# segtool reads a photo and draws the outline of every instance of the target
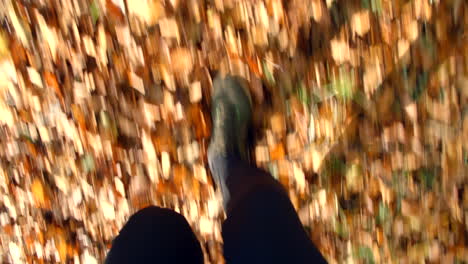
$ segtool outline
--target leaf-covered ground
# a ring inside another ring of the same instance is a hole
[[[467,259],[468,199],[468,3],[462,0],[156,0],[127,1],[122,0],[1,0],[0,5],[1,28],[0,33],[0,262],[5,263],[98,263],[103,260],[113,238],[134,211],[148,204],[170,207],[185,215],[202,242],[206,263],[223,263],[220,227],[224,214],[206,162],[206,149],[210,136],[210,99],[213,78],[220,74],[234,74],[247,78],[254,103],[255,134],[251,151],[252,162],[267,170],[286,187],[304,225],[325,257],[332,263],[465,263]]]

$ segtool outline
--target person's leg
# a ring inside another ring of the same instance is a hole
[[[327,263],[313,244],[304,230],[284,188],[268,173],[252,166],[245,159],[246,135],[245,131],[250,120],[250,104],[246,104],[247,96],[243,94],[242,81],[231,76],[224,79],[217,79],[214,84],[214,94],[212,103],[213,133],[208,153],[208,158],[213,177],[220,188],[223,195],[227,218],[223,225],[224,255],[227,263]]]
[[[202,250],[200,244],[187,221],[183,216],[172,210],[153,206],[143,209],[132,215],[113,242],[112,247],[107,255],[106,262],[110,264],[121,263],[203,263],[204,259]]]
[[[227,160],[229,172],[227,176],[227,187],[231,196],[226,208],[227,218],[223,224],[222,233],[224,241],[224,255],[227,263],[327,263],[313,244],[305,231],[289,198],[283,187],[269,174],[250,165],[240,160]]]

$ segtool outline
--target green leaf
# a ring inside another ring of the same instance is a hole
[[[398,196],[402,196],[403,197],[406,195],[407,191],[408,172],[404,171],[397,171],[393,173],[392,178],[392,186]]]
[[[338,235],[339,236],[343,238],[347,238],[349,235],[349,229],[347,224],[346,221],[336,221],[335,224],[335,231]]]
[[[401,195],[397,195],[396,202],[396,211],[397,213],[401,213],[402,200],[402,196]]]
[[[353,89],[354,85],[354,81],[350,73],[347,73],[343,71],[340,71],[340,76],[331,83],[329,87],[337,96],[339,98],[346,101],[352,99],[354,94]]]
[[[276,83],[272,72],[270,70],[267,64],[268,63],[267,61],[263,61],[262,66],[263,72],[268,83],[272,85],[274,85]]]
[[[330,159],[329,167],[331,171],[340,173],[344,173],[344,172],[346,169],[346,165],[342,160],[337,157],[333,155]]]
[[[83,169],[86,173],[91,172],[95,170],[95,165],[94,161],[93,156],[87,153],[83,156],[82,156],[81,160],[81,164]]]
[[[435,58],[437,51],[436,46],[434,40],[428,32],[426,30],[426,34],[424,34],[420,41],[423,47],[426,48],[429,54],[427,54],[433,58]]]
[[[382,5],[381,0],[371,0],[371,7],[373,12],[379,14],[379,16],[382,12]]]
[[[297,94],[300,101],[307,106],[311,105],[310,104],[310,97],[304,84],[302,83],[303,82],[299,83],[297,90]]]
[[[417,101],[425,90],[428,82],[428,76],[427,72],[424,72],[420,74],[419,73],[416,79],[416,84],[412,91],[411,92],[411,96],[413,100]]]
[[[386,205],[382,202],[380,202],[379,207],[379,209],[377,217],[377,223],[383,224],[384,223],[390,218],[390,210],[387,205]]]
[[[371,11],[380,15],[382,12],[382,5],[381,0],[361,0],[361,6],[366,9],[370,9]]]
[[[372,250],[369,247],[365,246],[360,246],[358,249],[358,253],[357,251],[358,258],[363,259],[365,263],[371,264],[375,263],[375,262]]]
[[[370,9],[371,3],[370,5],[370,0],[361,0],[361,6],[366,9]]]
[[[99,17],[99,8],[97,3],[96,0],[95,0],[91,3],[90,8],[90,14],[92,19],[93,25],[95,25]]]
[[[430,189],[432,189],[436,178],[434,170],[431,170],[427,168],[423,168],[419,173],[419,175],[423,184],[425,188]]]

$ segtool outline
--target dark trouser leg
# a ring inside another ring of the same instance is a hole
[[[225,173],[225,187],[228,191],[229,199],[226,205],[227,218],[223,225],[224,253],[227,263],[327,263],[308,237],[283,187],[269,174],[233,157],[219,157],[210,157],[210,168],[218,173]]]
[[[185,218],[173,210],[152,206],[143,209],[131,216],[114,241],[111,249],[107,256],[106,263],[203,263],[203,254],[199,242]]]

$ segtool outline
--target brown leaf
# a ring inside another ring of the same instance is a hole
[[[182,48],[180,47],[171,51],[171,65],[172,71],[176,74],[182,73],[183,74],[189,74],[193,69],[193,59],[190,50],[186,48]]]
[[[50,202],[42,183],[38,178],[34,179],[31,185],[31,192],[32,192],[35,204],[38,208],[48,209],[50,205]]]

